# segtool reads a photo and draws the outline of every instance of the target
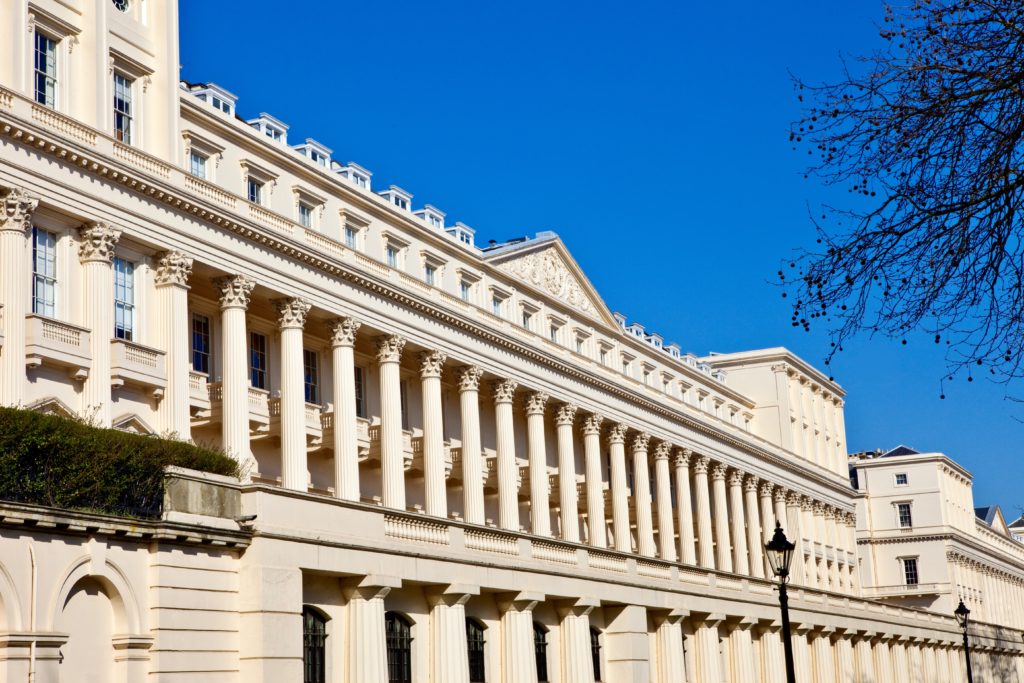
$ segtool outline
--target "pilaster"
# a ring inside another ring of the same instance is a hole
[[[479,594],[479,586],[450,585],[426,590],[427,601],[430,605],[431,680],[455,683],[469,683],[468,652],[467,648],[465,603],[472,597]]]
[[[686,683],[686,673],[681,622],[689,613],[684,610],[673,610],[669,612],[654,612],[652,616],[656,629],[655,635],[656,645],[656,683]]]
[[[346,641],[346,680],[370,683],[387,683],[388,678],[384,599],[392,589],[401,586],[401,581],[392,577],[368,576],[361,579],[355,579],[342,590],[347,602],[348,632],[350,636]],[[462,621],[462,642],[465,643],[465,625]],[[461,661],[467,662],[465,655]]]
[[[556,603],[556,609],[561,621],[561,659],[562,683],[594,683],[593,661],[591,656],[589,614],[600,603],[592,599],[584,598]]]
[[[545,599],[542,593],[523,593],[505,594],[496,596],[496,602],[501,613],[501,650],[502,656],[501,679],[502,683],[537,683],[533,629],[533,610],[537,603]]]

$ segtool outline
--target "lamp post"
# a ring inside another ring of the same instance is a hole
[[[961,599],[958,606],[954,612],[957,621],[963,632],[964,651],[968,683],[973,683],[973,674],[970,659],[968,633],[969,618],[970,610],[966,607]]]
[[[782,636],[784,651],[787,683],[795,683],[794,665],[791,638],[791,629],[789,619],[787,585],[789,578],[789,569],[794,550],[796,546],[786,538],[779,521],[777,521],[773,537],[765,546],[769,563],[774,575],[779,579],[779,600],[781,608]]]

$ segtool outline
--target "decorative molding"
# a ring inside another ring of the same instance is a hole
[[[556,426],[572,426],[575,420],[575,416],[578,408],[575,404],[563,404],[557,408],[556,412],[555,421]]]
[[[273,304],[278,314],[278,326],[282,329],[301,329],[304,327],[308,313],[312,305],[300,298],[279,298],[272,301]]]
[[[354,346],[357,333],[362,323],[351,317],[344,317],[331,320],[327,323],[330,335],[331,347],[346,346],[350,347]]]
[[[753,475],[745,475],[743,482],[743,488],[745,492],[752,492],[756,494],[758,490],[760,482],[759,478]]]
[[[525,411],[527,415],[543,415],[545,411],[545,406],[549,397],[544,392],[535,392],[528,395],[524,402]]]
[[[444,364],[447,360],[447,356],[444,352],[438,351],[424,351],[419,354],[420,372],[421,378],[440,378],[442,374]]]
[[[774,497],[774,491],[777,490],[781,491],[781,489],[776,489],[772,483],[767,481],[761,481],[760,483],[758,492],[760,497]],[[784,496],[782,499],[784,500]]]
[[[492,389],[494,396],[495,403],[512,403],[518,384],[516,381],[508,379],[500,379],[492,382]]]
[[[739,488],[743,486],[743,481],[744,475],[741,471],[733,469],[729,471],[728,476],[728,483],[730,487],[734,487]]]
[[[716,463],[711,470],[711,476],[712,480],[717,481],[725,481],[728,469],[726,465],[720,463]]]
[[[112,262],[116,245],[122,233],[105,222],[90,222],[79,228],[79,258],[82,263],[101,262],[108,264]]]
[[[483,370],[478,366],[462,366],[456,370],[459,392],[478,391],[480,380],[483,374]]]
[[[27,236],[32,226],[32,216],[38,205],[39,200],[23,190],[16,187],[9,190],[2,200],[2,213],[0,213],[0,231],[13,231],[20,232]]]
[[[640,432],[634,436],[631,446],[631,450],[635,453],[640,452],[646,452],[648,449],[650,439],[650,435],[645,432]]]
[[[578,280],[570,270],[554,246],[497,264],[499,269],[532,285],[546,292],[561,302],[590,317],[600,317],[593,303]]]
[[[239,274],[218,278],[212,283],[219,291],[220,305],[222,309],[235,308],[247,309],[250,302],[252,292],[255,286],[255,281],[243,275]]]
[[[707,456],[701,455],[697,455],[691,462],[694,473],[700,475],[707,475],[710,464],[710,458]]]
[[[611,426],[608,435],[608,440],[609,444],[624,444],[626,439],[627,427],[621,424],[615,424]]]
[[[155,286],[174,285],[188,288],[188,280],[191,275],[193,259],[181,251],[171,250],[159,254],[157,258],[158,263],[155,273]]]
[[[383,335],[376,338],[377,354],[377,362],[382,364],[385,363],[400,363],[401,355],[406,343],[406,339],[399,335]]]
[[[601,426],[604,419],[602,415],[593,413],[586,416],[583,421],[581,429],[584,436],[599,436],[601,431]]]
[[[672,446],[669,442],[662,441],[657,444],[654,449],[653,456],[654,460],[658,461],[661,460],[668,460],[672,450]]]
[[[691,460],[693,454],[691,449],[687,448],[677,448],[675,451],[675,459],[674,463],[676,468],[689,468]]]

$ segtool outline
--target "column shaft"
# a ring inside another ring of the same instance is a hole
[[[725,465],[717,464],[712,471],[714,503],[713,512],[714,518],[716,553],[716,567],[721,571],[733,572],[733,568],[729,532],[729,510],[727,500],[726,484],[725,480],[726,474],[726,469]]]
[[[608,439],[610,464],[610,484],[612,499],[613,530],[615,549],[624,552],[630,552],[632,547],[629,512],[629,493],[627,483],[625,455],[625,440],[626,428],[622,425],[614,425],[610,431]]]
[[[480,431],[478,391],[482,370],[475,366],[465,366],[459,370],[460,407],[462,422],[462,469],[465,515],[466,522],[477,524],[484,524],[485,520],[483,481],[483,463]]]
[[[561,619],[562,683],[594,683],[593,660],[591,654],[589,616],[592,606],[574,606],[559,609]]]
[[[573,433],[576,406],[567,404],[559,407],[556,414],[556,428],[557,442],[561,538],[567,541],[579,543],[579,524],[578,501]]]
[[[632,444],[632,449],[634,472],[634,500],[636,519],[638,550],[640,554],[653,557],[656,553],[653,532],[653,524],[652,505],[648,464],[648,451],[649,435],[642,433],[636,436]]]
[[[385,507],[404,511],[406,507],[406,498],[404,474],[405,470],[401,410],[400,358],[406,342],[400,335],[378,337],[377,342],[377,357],[380,379],[380,397],[381,413],[380,442],[379,446],[382,472],[382,500]]]
[[[391,589],[378,587],[363,587],[346,590],[348,601],[347,606],[349,635],[345,643],[347,650],[347,680],[369,683],[388,683],[387,654],[385,632],[385,613],[384,598]]]
[[[182,252],[170,251],[159,255],[155,278],[157,319],[160,330],[158,338],[165,340],[167,385],[164,395],[157,408],[159,427],[160,432],[178,439],[191,441],[190,397],[189,380],[190,365],[189,352],[188,283],[193,261]]]
[[[538,683],[535,656],[533,626],[533,607],[537,604],[535,600],[514,599],[506,602],[499,601],[499,607],[502,611],[500,626],[501,630],[501,646],[502,666],[500,679],[502,683]]]
[[[751,628],[753,623],[739,623],[729,635],[732,681],[749,681],[753,683],[757,681],[757,662],[754,651]]]
[[[714,683],[725,680],[722,675],[722,666],[719,641],[718,621],[711,620],[698,623],[695,627],[696,655],[697,683],[709,682]]]
[[[30,311],[31,258],[29,248],[32,215],[39,201],[18,188],[9,189],[0,204],[0,312],[5,333],[4,347],[0,353],[0,406],[15,406],[23,403],[26,378],[26,337],[22,330],[25,323],[25,317]]]
[[[354,355],[353,350],[356,335],[361,324],[350,317],[330,321],[329,326],[332,349],[333,406],[333,437],[335,496],[345,500],[358,501],[360,496]]]
[[[857,680],[854,659],[854,649],[850,634],[840,634],[835,640],[836,676],[837,683],[856,683]]]
[[[828,632],[822,631],[816,633],[811,636],[813,640],[812,651],[815,676],[817,676],[812,680],[823,681],[830,683],[835,681],[835,656],[829,634]]]
[[[90,331],[90,349],[91,359],[89,373],[82,386],[82,405],[84,415],[96,425],[102,427],[110,427],[112,422],[111,369],[111,342],[114,332],[114,301],[112,264],[115,246],[121,233],[104,223],[90,223],[80,229],[79,255],[82,266],[82,305],[84,324]]]
[[[600,446],[600,430],[603,417],[593,414],[586,417],[583,427],[584,455],[585,459],[585,480],[587,504],[588,528],[588,535],[590,544],[599,548],[607,547],[605,508]]]
[[[748,575],[750,571],[747,548],[747,542],[742,485],[744,476],[739,471],[733,470],[729,475],[729,492],[731,531],[733,550],[732,556],[734,571],[739,574]]]
[[[246,311],[255,282],[241,275],[220,278],[214,283],[220,293],[222,340],[221,365],[221,391],[222,441],[224,449],[244,467],[251,467],[252,460],[249,441],[249,392],[250,380],[247,362],[248,354],[248,344],[246,326]]]
[[[792,648],[793,652],[795,677],[796,681],[817,681],[813,676],[812,658],[808,638],[807,628],[794,628],[792,632]]]
[[[551,536],[549,490],[544,424],[544,411],[548,396],[542,393],[536,392],[528,397],[526,403],[530,484],[531,528],[534,535]]]
[[[692,453],[689,449],[679,449],[676,454],[675,464],[676,484],[676,500],[679,529],[680,561],[686,564],[696,565],[696,554],[692,502],[691,497],[689,464]]]
[[[657,497],[659,555],[663,560],[672,561],[677,560],[674,524],[671,495],[671,475],[669,463],[669,455],[672,447],[667,443],[662,442],[656,447],[654,456]]]
[[[280,299],[274,302],[279,315],[281,367],[280,376],[280,420],[282,463],[282,487],[292,490],[307,491],[309,483],[305,421],[305,404],[303,358],[303,328],[310,305],[300,299]]]
[[[656,683],[686,683],[686,675],[682,631],[679,616],[670,616],[661,621],[656,630]]]
[[[495,411],[499,501],[499,526],[503,529],[518,531],[520,527],[518,499],[518,468],[516,460],[513,418],[513,401],[517,383],[511,380],[499,380],[494,383]]]
[[[761,631],[760,641],[762,670],[760,680],[766,683],[785,680],[785,664],[783,644],[780,633],[780,627],[772,625]]]
[[[444,681],[448,683],[469,683],[468,648],[466,634],[466,617],[464,605],[471,596],[467,594],[428,594],[428,599],[432,605],[430,613],[430,632],[431,654],[430,659],[431,681]]]
[[[713,569],[715,566],[714,547],[708,477],[709,458],[699,455],[694,462],[694,481],[695,513],[697,521],[698,555],[700,566]]]

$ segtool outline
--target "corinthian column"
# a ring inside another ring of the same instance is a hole
[[[251,462],[249,438],[249,411],[248,390],[250,383],[247,364],[246,312],[255,282],[241,274],[217,279],[213,282],[220,294],[222,338],[221,366],[222,440],[224,449],[229,453],[243,466],[249,466]]]
[[[748,475],[743,481],[747,528],[747,540],[750,562],[750,575],[756,578],[764,578],[764,559],[762,541],[761,522],[757,496],[758,478]]]
[[[594,604],[585,604],[581,601],[560,604],[556,609],[561,619],[562,683],[594,683],[593,661],[590,645],[589,613],[593,610]]]
[[[632,548],[630,526],[628,492],[624,446],[626,433],[626,426],[619,424],[611,426],[608,436],[610,467],[610,486],[612,501],[612,508],[614,543],[615,550],[630,552]]]
[[[729,475],[729,485],[730,515],[732,526],[731,532],[733,545],[733,563],[734,571],[739,574],[749,574],[749,564],[748,560],[742,488],[743,474],[736,470],[732,470]]]
[[[656,676],[654,680],[658,683],[686,683],[686,674],[681,623],[686,613],[678,610],[669,613],[655,614],[654,619],[656,627]]]
[[[377,360],[379,365],[381,408],[380,450],[382,470],[382,498],[384,506],[405,511],[406,507],[403,442],[401,415],[400,360],[406,341],[403,337],[395,335],[377,337]]]
[[[665,442],[661,442],[656,447],[654,452],[659,538],[659,553],[661,558],[668,561],[676,561],[674,521],[672,512],[671,489],[671,474],[669,464],[669,455],[671,451],[671,445]]]
[[[729,535],[729,517],[725,479],[727,472],[726,465],[718,464],[712,469],[713,492],[714,498],[713,505],[716,551],[716,567],[721,571],[733,572],[733,568]]]
[[[420,366],[423,420],[422,454],[423,460],[426,514],[437,517],[447,517],[447,505],[442,411],[441,376],[447,354],[437,351],[426,351],[419,354]]]
[[[650,436],[645,433],[639,433],[633,438],[632,449],[634,472],[634,503],[636,514],[637,537],[638,549],[640,554],[653,557],[656,553],[653,532],[652,505],[648,465],[648,447]]]
[[[340,318],[328,322],[332,351],[334,422],[333,436],[335,495],[341,499],[355,501],[360,500],[355,377],[353,347],[360,323],[352,318]]]
[[[596,547],[603,548],[607,547],[605,510],[600,448],[600,431],[603,418],[596,414],[591,414],[585,418],[582,429],[584,445],[585,463],[585,481],[587,501],[588,527],[588,536],[590,544]]]
[[[468,523],[483,524],[485,520],[482,460],[479,415],[479,403],[478,392],[482,369],[475,366],[463,366],[458,372],[462,429],[462,472],[464,495],[465,518]]]
[[[469,683],[468,653],[466,635],[466,617],[464,605],[473,596],[479,594],[479,588],[474,586],[457,586],[453,585],[439,590],[426,590],[426,596],[430,606],[431,680],[455,683]]]
[[[677,511],[679,527],[680,561],[686,564],[696,565],[696,558],[692,505],[690,489],[690,483],[689,464],[692,453],[689,448],[676,450],[675,466],[677,501]]]
[[[550,517],[549,486],[547,469],[544,427],[544,412],[548,396],[540,392],[535,392],[526,399],[525,407],[527,418],[528,446],[528,459],[530,483],[531,527],[533,534],[543,536],[551,536]]]
[[[28,237],[31,232],[32,215],[39,201],[19,188],[9,190],[0,203],[0,305],[5,337],[3,350],[0,354],[0,406],[14,406],[23,403],[26,377],[26,341],[23,329],[25,318],[29,311],[31,271],[31,262],[28,249]]]
[[[158,425],[161,433],[186,441],[191,440],[189,375],[190,369],[189,355],[188,282],[192,268],[193,260],[180,251],[168,251],[159,255],[155,276],[157,320],[160,330],[159,338],[166,340],[166,359],[167,388],[164,396],[157,406]]]
[[[520,527],[518,500],[518,469],[516,461],[513,419],[513,403],[517,382],[510,380],[498,380],[493,383],[496,416],[496,435],[499,500],[499,526],[504,529],[518,531]]]
[[[299,491],[308,491],[309,478],[307,463],[303,358],[303,330],[310,304],[299,298],[285,298],[272,301],[279,315],[281,367],[280,378],[280,413],[282,468],[282,487]]]
[[[111,340],[114,328],[113,313],[113,280],[112,265],[115,247],[120,237],[120,231],[105,223],[93,222],[80,228],[79,256],[82,267],[82,304],[85,326],[90,329],[90,348],[91,360],[89,374],[83,384],[82,401],[85,414],[98,426],[111,427]]]
[[[347,654],[347,676],[344,680],[371,683],[385,683],[388,679],[387,654],[385,634],[385,612],[384,599],[391,590],[390,586],[367,585],[348,588],[343,592],[347,600],[348,631],[349,637],[345,639]]]
[[[533,629],[533,608],[545,596],[541,594],[527,593],[506,595],[498,595],[497,604],[501,614],[501,652],[502,658],[501,683],[537,683],[537,677]]]
[[[569,404],[564,404],[558,408],[555,419],[557,438],[560,503],[560,523],[563,541],[579,542],[579,524],[578,503],[573,435],[573,427],[577,406]]]
[[[697,456],[693,463],[694,479],[695,510],[697,521],[699,560],[700,566],[713,569],[715,565],[713,536],[708,477],[709,458],[705,456]]]
[[[786,494],[788,526],[791,531],[786,535],[796,546],[791,567],[791,580],[800,585],[808,585],[808,580],[805,575],[804,546],[802,524],[802,497],[799,493],[791,491]]]

